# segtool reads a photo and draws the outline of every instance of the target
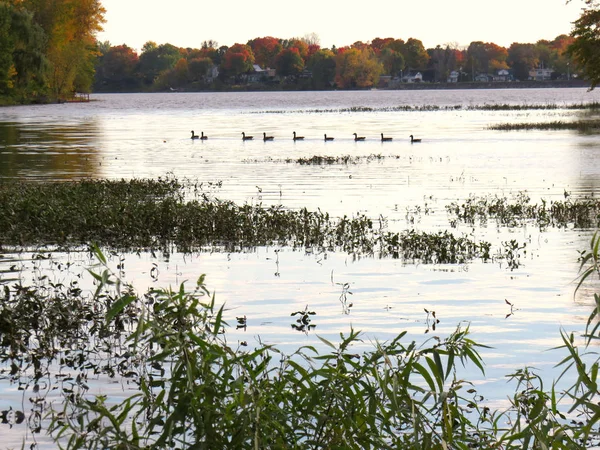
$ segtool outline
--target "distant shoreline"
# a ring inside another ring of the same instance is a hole
[[[398,83],[391,87],[381,86],[371,88],[357,89],[323,89],[322,92],[335,91],[349,91],[358,90],[362,91],[375,90],[460,90],[483,89],[536,89],[559,88],[590,88],[590,83],[585,80],[575,79],[577,80],[529,81],[497,82],[482,82],[434,83],[428,82],[406,83]],[[134,93],[171,92],[175,95],[179,93],[208,92],[283,92],[315,91],[306,86],[278,85],[271,85],[256,83],[223,87],[219,89],[199,88],[192,86],[185,87],[171,91],[166,90],[154,91],[106,91],[102,90],[94,91],[93,94]]]

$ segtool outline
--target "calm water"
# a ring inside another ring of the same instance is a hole
[[[360,213],[386,218],[390,229],[449,230],[458,235],[467,234],[498,244],[513,239],[526,244],[521,267],[512,271],[502,262],[459,265],[421,265],[389,259],[357,258],[341,253],[311,254],[283,248],[262,248],[242,254],[210,253],[171,256],[170,260],[154,259],[147,255],[126,255],[126,278],[142,290],[152,284],[173,285],[206,273],[209,287],[217,292],[217,299],[227,305],[229,319],[242,315],[249,317],[247,330],[230,330],[229,341],[270,342],[289,352],[303,344],[320,345],[315,333],[334,341],[352,328],[364,331],[364,348],[370,348],[374,339],[387,340],[408,329],[410,339],[423,341],[432,335],[446,336],[460,323],[470,323],[474,339],[493,348],[481,351],[486,363],[486,379],[469,369],[465,376],[476,379],[482,394],[494,405],[503,405],[511,388],[504,375],[526,365],[537,367],[551,380],[555,373],[551,367],[565,355],[547,349],[561,344],[559,330],[582,331],[592,306],[591,287],[574,297],[578,251],[588,247],[592,230],[552,230],[541,232],[532,226],[509,229],[494,226],[450,228],[445,205],[476,195],[512,196],[526,190],[532,201],[564,199],[565,190],[575,197],[600,193],[600,135],[563,131],[541,132],[499,132],[486,129],[491,124],[518,121],[536,122],[579,119],[591,113],[565,110],[492,112],[476,111],[390,112],[379,109],[403,105],[566,104],[600,101],[600,94],[582,89],[509,90],[262,93],[96,95],[91,103],[7,108],[0,109],[0,177],[38,180],[109,179],[175,176],[201,181],[207,194],[237,202],[323,210],[338,216]],[[318,155],[363,157],[354,164],[303,166],[285,160]],[[27,278],[34,264],[26,255],[3,255],[0,270],[18,264],[25,271],[1,273],[0,283],[15,277]],[[317,330],[306,335],[293,330],[291,313],[307,306],[318,313],[313,320]],[[20,408],[24,396],[14,386],[0,386],[0,410]],[[340,299],[343,283],[350,283],[350,314],[345,314]],[[441,322],[426,334],[429,325],[424,308],[435,311]],[[77,260],[82,271],[90,261],[58,253],[54,258]],[[207,141],[191,141],[190,130],[210,136]],[[119,389],[98,381],[98,390],[119,394]],[[340,112],[351,107],[372,107],[380,111]],[[241,131],[256,136],[254,141],[242,142]],[[156,264],[160,272],[155,283],[149,273]],[[262,142],[262,132],[276,136],[273,142]],[[423,143],[410,145],[409,134],[422,138]],[[304,141],[292,142],[292,131],[306,137]],[[394,137],[392,142],[380,143],[380,133]],[[365,142],[353,142],[354,132],[367,138]],[[21,429],[10,433],[18,446]],[[324,134],[336,137],[333,142],[323,142]],[[367,160],[368,155],[380,155],[384,158]],[[516,305],[512,312],[505,299]]]

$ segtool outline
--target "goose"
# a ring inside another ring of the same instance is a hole
[[[244,131],[243,133],[242,131],[242,140],[246,141],[247,140],[252,140],[253,138],[253,136],[246,136]]]
[[[414,135],[410,135],[411,141],[411,143],[417,143],[421,142],[421,141],[420,137],[419,139],[416,139],[412,136]]]
[[[391,141],[394,139],[391,137],[384,137],[383,133],[381,133],[381,141],[384,142]]]
[[[203,130],[201,133],[200,139],[203,140],[204,140],[208,139],[208,137],[204,135]]]
[[[357,136],[357,133],[353,133],[354,137],[354,140],[357,141],[364,141],[365,139],[365,137],[361,137]]]
[[[267,136],[266,133],[263,133],[263,140],[266,141],[274,140],[274,136]]]
[[[302,136],[297,136],[295,130],[293,133],[293,139],[294,141],[298,140],[302,140],[305,138]]]
[[[333,141],[334,139],[334,137],[328,137],[325,133],[324,135],[324,140],[327,141]]]
[[[201,136],[196,135],[193,129],[191,132],[191,138],[192,140],[197,139],[201,138],[199,137]]]

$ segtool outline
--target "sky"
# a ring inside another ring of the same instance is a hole
[[[449,44],[467,47],[471,41],[493,42],[508,48],[512,42],[533,43],[541,39],[551,40],[561,34],[569,34],[584,5],[583,0],[572,0],[567,5],[565,0],[504,0],[500,1],[478,0],[381,0],[370,2],[327,0],[285,1],[281,2],[262,0],[170,0],[166,2],[150,2],[146,0],[100,0],[106,11],[104,29],[98,36],[99,41],[108,41],[113,45],[125,44],[139,52],[147,40],[160,44],[169,43],[179,47],[199,48],[204,40],[214,40],[220,45],[229,46],[259,37],[271,36],[283,39],[315,34],[319,37],[321,47],[326,48],[347,46],[357,41],[369,42],[377,37],[407,39],[411,37],[421,40],[426,48]]]

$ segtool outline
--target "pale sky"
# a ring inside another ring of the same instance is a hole
[[[569,34],[584,5],[582,0],[573,0],[568,4],[563,0],[420,0],[337,1],[327,0],[280,1],[250,0],[170,0],[166,2],[151,2],[147,0],[100,0],[106,10],[104,32],[98,34],[99,41],[109,41],[113,45],[126,44],[139,52],[145,42],[151,40],[159,44],[169,43],[179,47],[199,48],[204,40],[214,40],[221,46],[242,43],[257,37],[294,38],[313,33],[319,36],[322,48],[341,47],[359,41],[368,42],[377,37],[407,39],[411,37],[421,40],[426,48],[452,43],[467,47],[471,41],[491,42],[507,47],[513,42],[533,43],[541,39],[551,40],[561,34]]]

